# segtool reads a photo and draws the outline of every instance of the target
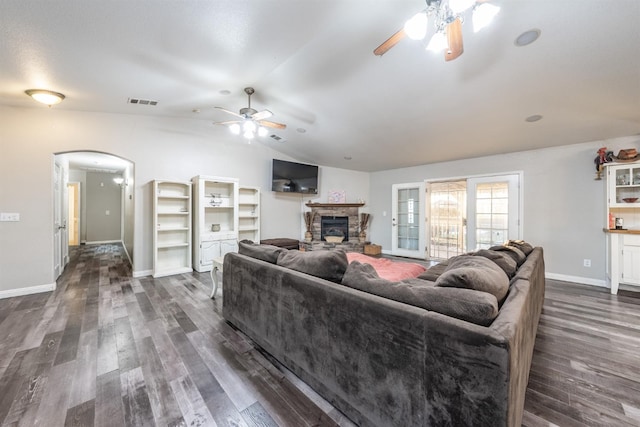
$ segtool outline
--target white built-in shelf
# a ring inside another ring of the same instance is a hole
[[[191,201],[192,191],[190,182],[183,182],[157,180],[153,182],[153,216],[155,226],[153,236],[153,277],[159,277],[192,271],[191,264],[191,229],[192,225],[191,212]]]

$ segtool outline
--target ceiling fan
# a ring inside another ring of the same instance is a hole
[[[464,21],[464,13],[473,7],[473,20],[474,32],[478,31],[489,24],[500,8],[487,2],[489,0],[426,0],[427,7],[408,20],[402,29],[396,32],[373,51],[375,55],[382,56],[406,36],[415,40],[420,40],[426,37],[429,17],[433,17],[435,31],[426,48],[433,51],[444,51],[445,61],[450,61],[459,57],[464,51],[462,33],[462,25]]]
[[[255,93],[254,87],[247,87],[243,90],[248,96],[248,106],[239,110],[239,114],[221,107],[213,107],[236,117],[238,119],[227,121],[213,123],[217,125],[227,125],[232,133],[239,134],[242,132],[244,137],[248,139],[253,139],[257,133],[260,136],[266,136],[268,132],[265,127],[280,129],[286,129],[285,124],[264,120],[274,115],[271,111],[267,110],[257,111],[251,107],[251,95]]]

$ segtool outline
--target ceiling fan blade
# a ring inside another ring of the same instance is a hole
[[[213,123],[213,124],[218,125],[227,125],[236,123],[240,123],[243,121],[241,120],[232,120],[232,121],[214,122]]]
[[[285,129],[287,125],[283,124],[269,121],[263,120],[259,120],[258,123],[263,126],[272,128],[281,129]]]
[[[245,118],[239,114],[226,109],[221,107],[213,107],[215,108],[240,118]]]
[[[394,46],[406,36],[403,28],[395,33],[374,50],[373,53],[378,56],[382,56],[390,49]]]
[[[251,116],[253,120],[259,121],[268,118],[274,115],[273,114],[271,111],[265,109],[256,113],[255,113]]]
[[[448,47],[445,51],[445,61],[450,61],[455,59],[462,55],[463,51],[462,27],[462,23],[460,19],[456,18],[455,20],[447,25],[446,31],[448,43]]]

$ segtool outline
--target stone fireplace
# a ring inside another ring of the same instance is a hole
[[[320,219],[320,240],[326,241],[325,236],[340,236],[344,237],[343,241],[349,241],[349,216],[322,216]]]
[[[317,250],[339,249],[349,252],[358,252],[362,253],[364,250],[364,244],[359,242],[359,207],[363,206],[363,203],[336,203],[334,204],[312,203],[305,204],[316,214],[311,227],[313,237],[311,242],[301,242],[300,249],[308,251]],[[330,228],[338,228],[346,236],[342,243],[329,243],[324,240],[324,236]]]

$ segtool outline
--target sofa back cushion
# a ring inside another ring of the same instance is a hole
[[[347,258],[345,252],[339,250],[321,251],[315,251],[306,252],[296,251],[285,251],[279,254],[277,261],[277,265],[304,273],[337,283],[340,283],[347,268],[348,264]]]
[[[436,286],[443,287],[466,288],[490,293],[495,296],[499,302],[503,301],[508,291],[509,285],[509,279],[504,271],[492,261],[486,258],[480,256],[466,255],[461,255],[451,259],[445,272],[440,275],[436,281]]]
[[[277,262],[278,257],[281,253],[286,252],[286,249],[270,245],[255,244],[250,240],[243,240],[239,242],[238,252],[243,255],[244,255],[267,262],[274,264]]]
[[[506,254],[512,258],[516,263],[518,267],[526,260],[526,255],[521,250],[514,246],[496,245],[498,246],[493,246],[489,248],[491,250],[500,251]]]
[[[353,261],[348,267],[342,280],[343,285],[385,298],[411,305],[484,326],[488,326],[498,314],[498,303],[496,297],[488,293],[469,289],[436,287],[434,282],[415,278],[403,280],[399,282],[393,282],[379,277],[375,270],[371,265]]]
[[[501,268],[506,274],[511,279],[515,274],[517,269],[517,265],[515,260],[511,256],[507,255],[504,251],[498,251],[487,249],[482,249],[470,254],[476,256],[481,256],[489,259]]]

